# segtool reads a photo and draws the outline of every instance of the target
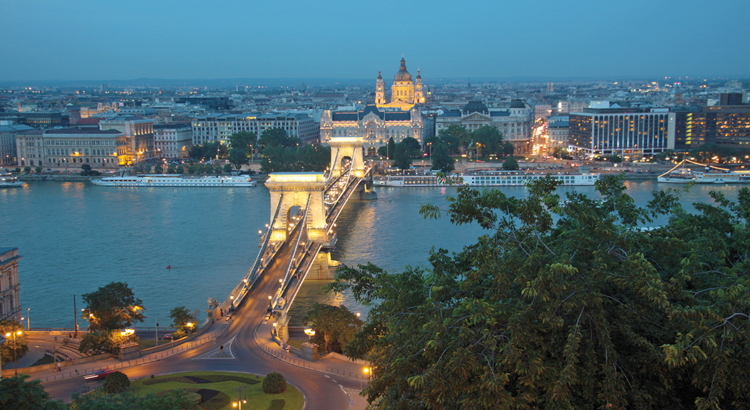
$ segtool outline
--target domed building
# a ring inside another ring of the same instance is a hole
[[[397,108],[403,111],[407,111],[413,108],[417,104],[425,102],[424,92],[422,80],[419,70],[418,70],[415,82],[406,67],[405,59],[402,57],[399,70],[395,75],[391,90],[390,102],[386,103],[385,92],[385,84],[379,71],[376,83],[376,98],[375,102],[378,108]]]

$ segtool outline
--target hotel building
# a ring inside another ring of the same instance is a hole
[[[230,134],[241,132],[254,132],[259,138],[266,129],[280,128],[285,130],[288,136],[297,137],[305,144],[315,144],[319,142],[319,127],[311,117],[304,113],[290,113],[248,114],[217,114],[197,117],[192,120],[192,145],[201,145],[207,142],[220,142],[224,144],[228,143]]]

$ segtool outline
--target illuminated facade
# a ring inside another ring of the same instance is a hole
[[[154,146],[154,132],[153,127],[154,121],[133,116],[125,115],[104,120],[99,123],[101,130],[115,130],[124,134],[124,137],[118,139],[117,154],[118,160],[120,165],[130,165],[156,158],[156,154]]]
[[[57,129],[28,131],[17,135],[17,153],[19,166],[42,167],[46,169],[80,169],[83,164],[89,164],[93,169],[112,170],[120,168],[117,153],[118,143],[125,140],[125,134],[115,130],[100,130],[96,128],[72,127]]]
[[[533,119],[533,111],[522,101],[517,99],[512,101],[510,107],[506,110],[490,110],[481,101],[471,101],[460,110],[449,110],[436,118],[436,131],[438,135],[443,130],[454,124],[465,127],[469,131],[474,131],[484,126],[495,126],[503,136],[503,141],[513,144],[515,152],[523,154],[530,152],[530,145],[532,137]]]
[[[163,158],[187,158],[190,150],[193,146],[192,141],[192,129],[190,123],[179,123],[175,124],[154,124],[154,143],[157,156]]]
[[[674,137],[668,132],[669,113],[664,109],[634,108],[614,108],[610,109],[586,109],[586,112],[569,114],[569,150],[589,155],[613,155],[628,156],[651,155],[656,154],[668,149],[674,149]]]
[[[22,124],[18,124],[16,125],[0,125],[0,165],[6,166],[17,164],[17,154],[16,137],[18,133],[33,130],[33,128]]]
[[[20,283],[18,273],[18,262],[22,257],[18,255],[18,248],[0,248],[0,320],[12,320],[20,323],[22,313],[20,299]]]
[[[704,144],[715,144],[743,148],[750,146],[750,105],[717,105],[691,109],[677,110],[670,114],[670,125],[674,124],[674,131],[670,130],[675,136],[676,149],[689,149]]]
[[[309,204],[306,221],[308,238],[312,241],[327,241],[324,195],[326,187],[326,180],[322,173],[305,172],[299,173],[282,173],[269,173],[269,179],[264,183],[270,192],[271,204],[271,242],[286,242],[295,208],[303,209]],[[273,220],[277,207],[279,208],[278,218]]]
[[[193,145],[201,145],[207,142],[215,142],[228,143],[230,135],[240,132],[254,132],[259,138],[266,129],[280,128],[285,130],[288,136],[297,137],[305,144],[315,144],[319,142],[319,127],[310,116],[304,113],[291,113],[278,113],[260,114],[256,113],[238,114],[219,114],[197,117],[192,120],[192,139]]]
[[[408,137],[414,138],[423,144],[423,120],[419,110],[415,107],[408,111],[380,111],[376,105],[369,105],[362,111],[324,111],[321,118],[320,127],[321,142],[327,144],[335,137],[355,137],[362,138],[365,150],[370,156],[379,147],[387,144],[391,137],[397,143]]]
[[[375,103],[378,108],[397,108],[403,111],[410,111],[416,104],[425,103],[425,93],[421,75],[419,69],[415,80],[413,80],[411,75],[406,68],[405,59],[402,57],[399,71],[395,74],[393,83],[391,86],[391,91],[390,102],[386,103],[385,90],[385,84],[379,71],[376,83],[376,96]]]

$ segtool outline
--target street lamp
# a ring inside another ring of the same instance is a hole
[[[305,330],[304,328],[304,333],[309,336],[310,339],[309,339],[311,342],[311,339],[316,333],[315,329],[307,328]]]
[[[18,330],[20,331],[14,332],[9,332],[5,334],[6,338],[13,337],[14,362],[15,368],[15,376],[19,375],[18,374],[17,369],[18,364],[17,363],[17,354],[16,335],[20,336],[21,334],[22,336],[22,331]]]
[[[27,328],[29,332],[30,330],[30,308],[27,308]]]
[[[191,333],[192,327],[195,325],[193,324],[195,323],[189,322],[185,325],[188,327],[188,337]]]
[[[239,410],[241,410],[242,406],[243,403],[247,403],[248,402],[244,399],[240,401],[238,400],[237,402],[233,402],[233,407],[238,407]]]

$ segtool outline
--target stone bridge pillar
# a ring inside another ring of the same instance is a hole
[[[269,188],[271,199],[271,218],[273,218],[277,205],[281,204],[276,222],[272,220],[271,242],[286,242],[290,217],[289,212],[291,208],[297,206],[304,209],[307,204],[308,195],[312,195],[310,202],[310,208],[307,212],[307,223],[308,241],[324,241],[328,239],[325,230],[326,219],[325,214],[324,193],[326,185],[324,174],[308,172],[292,173],[279,172],[269,174],[269,178],[264,185]]]
[[[335,178],[341,174],[342,164],[342,160],[346,157],[352,158],[352,171],[354,176],[359,177],[364,177],[364,139],[361,137],[331,137],[328,142],[331,149],[331,176]]]

